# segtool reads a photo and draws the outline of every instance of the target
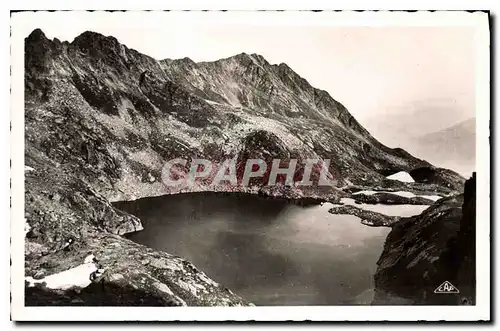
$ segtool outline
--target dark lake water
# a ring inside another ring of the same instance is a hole
[[[321,305],[370,304],[373,296],[373,275],[387,235],[390,229],[369,227],[361,224],[358,217],[347,215],[333,215],[327,212],[331,204],[304,207],[279,199],[270,199],[248,194],[192,193],[141,199],[131,202],[117,202],[114,206],[139,216],[143,222],[145,230],[127,236],[133,241],[180,256],[192,262],[214,280],[257,305]]]

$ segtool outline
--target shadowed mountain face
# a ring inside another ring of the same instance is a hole
[[[439,200],[419,215],[405,219],[394,225],[386,240],[383,251],[377,263],[378,267],[374,277],[376,290],[374,304],[385,304],[389,303],[398,304],[397,300],[404,299],[409,300],[415,304],[447,305],[466,304],[475,304],[476,274],[476,254],[475,250],[476,234],[476,172],[466,181],[463,194],[452,196]],[[448,281],[459,289],[459,293],[436,293],[435,289],[445,281]]]
[[[86,31],[70,43],[47,39],[38,28],[25,39],[25,163],[26,221],[29,225],[26,248],[26,275],[41,277],[73,267],[89,252],[93,252],[107,270],[103,281],[113,288],[133,287],[177,305],[233,305],[247,303],[231,292],[220,287],[192,265],[181,258],[149,250],[120,236],[143,229],[141,220],[112,206],[109,201],[129,200],[188,191],[246,191],[298,199],[306,197],[325,200],[333,200],[348,193],[346,186],[398,190],[449,193],[460,191],[464,180],[457,173],[444,169],[437,169],[399,148],[391,149],[378,142],[335,100],[327,92],[314,88],[285,64],[272,65],[259,55],[242,54],[208,63],[195,63],[187,59],[158,61],[121,44],[114,38]],[[338,187],[265,187],[265,182],[254,182],[251,189],[226,185],[208,189],[201,182],[194,187],[168,187],[161,182],[161,170],[166,161],[178,158],[206,158],[218,163],[228,158],[237,158],[239,170],[247,158],[314,159],[331,159],[329,173],[338,183]],[[419,174],[413,183],[402,183],[384,178],[399,171]],[[60,250],[70,237],[74,248]]]

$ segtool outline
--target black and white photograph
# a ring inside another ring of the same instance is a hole
[[[322,320],[486,320],[490,312],[490,122],[489,13],[480,12],[195,11],[20,11],[11,13],[11,136],[12,142],[11,170],[12,314],[14,320]]]

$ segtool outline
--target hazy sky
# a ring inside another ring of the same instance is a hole
[[[25,23],[23,27],[27,34],[36,27],[41,28],[49,38],[71,41],[86,29],[113,36],[129,47],[158,59],[189,57],[195,61],[214,60],[244,52],[261,54],[271,63],[285,62],[314,86],[327,91],[337,100],[343,103],[356,118],[363,122],[371,117],[394,113],[435,114],[436,118],[428,123],[439,129],[475,115],[474,78],[474,29],[465,27],[344,27],[307,25],[303,26],[281,25],[268,26],[233,23],[226,24],[195,22],[188,20],[170,20],[167,13],[156,21],[146,18],[140,22],[123,19],[90,19],[84,17],[39,15],[37,19]]]

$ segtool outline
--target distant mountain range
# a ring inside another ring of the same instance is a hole
[[[472,118],[463,121],[448,128],[435,132],[421,136],[417,140],[418,145],[412,151],[417,155],[429,161],[434,164],[447,168],[453,169],[465,175],[469,174],[475,170],[476,150],[476,118]]]
[[[435,129],[438,125],[442,126],[443,122],[448,119],[432,115],[442,113],[437,109],[432,109],[427,111],[402,113],[373,117],[361,121],[364,126],[378,139],[383,143],[394,148],[401,147],[417,157],[424,159],[437,166],[454,170],[467,177],[475,170],[475,144],[476,140],[475,123],[475,118],[466,119],[443,129]],[[426,128],[432,130],[422,135],[422,128]],[[434,118],[436,123],[432,122]]]

